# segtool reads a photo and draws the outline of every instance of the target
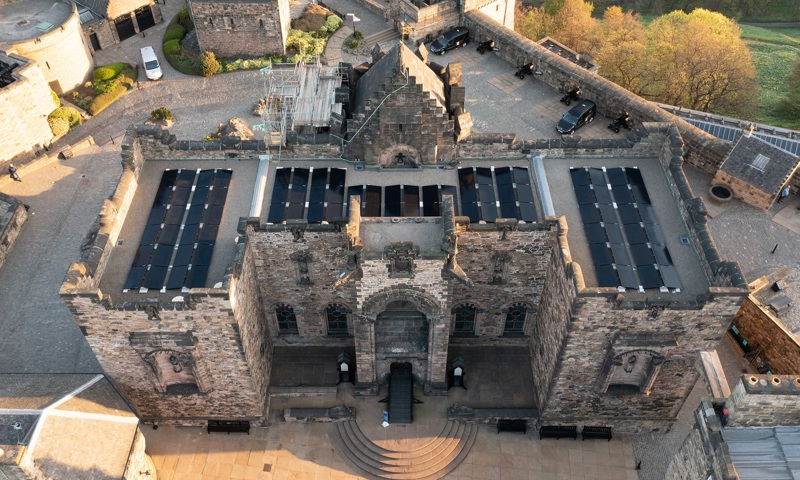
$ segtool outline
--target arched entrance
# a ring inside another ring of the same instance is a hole
[[[364,301],[360,308],[359,321],[355,327],[356,352],[358,376],[357,391],[362,394],[377,394],[378,386],[387,380],[393,363],[408,363],[412,366],[415,380],[424,386],[426,394],[446,392],[446,355],[449,338],[440,303],[436,299],[417,287],[409,286],[394,286],[374,294]]]

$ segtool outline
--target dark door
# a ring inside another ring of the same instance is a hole
[[[90,36],[90,40],[92,47],[94,51],[100,51],[101,47],[96,33],[92,33]]]
[[[140,32],[150,28],[154,26],[155,22],[153,14],[150,6],[145,6],[137,9],[135,12],[136,21]]]
[[[129,15],[124,15],[115,19],[114,21],[117,33],[120,41],[122,41],[135,35],[135,30],[134,25],[132,19]]]
[[[388,413],[388,420],[390,424],[410,424],[413,420],[413,378],[412,365],[409,363],[392,363],[390,369]]]

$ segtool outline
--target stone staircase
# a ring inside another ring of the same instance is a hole
[[[342,439],[338,444],[341,454],[362,471],[368,474],[368,478],[403,480],[430,480],[443,478],[456,468],[468,454],[477,436],[478,426],[450,420],[446,423],[442,431],[437,437],[420,439],[412,443],[405,450],[393,450],[380,447],[366,437],[354,420],[335,423],[336,434]]]
[[[366,48],[373,49],[374,45],[392,40],[400,40],[400,34],[395,30],[389,27],[388,29],[374,34],[364,38],[362,43]],[[388,51],[388,48],[384,49]]]

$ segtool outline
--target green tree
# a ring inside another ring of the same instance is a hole
[[[203,51],[201,55],[201,72],[204,77],[208,77],[213,75],[219,72],[221,67],[219,62],[218,62],[214,53],[209,51]]]
[[[554,38],[569,48],[579,53],[584,54],[594,55],[598,49],[601,36],[600,22],[591,16],[594,7],[592,3],[581,0],[563,0],[563,4],[555,15],[555,20],[557,27],[553,35]]]
[[[547,12],[544,7],[525,7],[522,3],[518,3],[516,8],[515,19],[515,31],[529,39],[537,41],[543,38],[554,34],[557,28],[555,17]]]
[[[647,53],[645,28],[639,15],[628,12],[623,12],[619,6],[613,6],[606,9],[603,19],[603,31],[604,39],[595,60],[600,66],[599,74],[638,95],[642,94],[652,81],[645,67]]]
[[[658,79],[648,93],[661,102],[693,109],[734,115],[742,113],[753,106],[752,102],[757,90],[756,75],[750,53],[740,36],[741,32],[737,24],[721,14],[702,9],[696,9],[689,14],[679,11],[657,18],[649,26],[649,44],[646,67],[653,77]]]

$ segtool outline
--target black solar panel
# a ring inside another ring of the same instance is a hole
[[[207,204],[212,205],[224,205],[226,201],[228,190],[227,188],[218,188],[214,187],[209,193]]]
[[[536,208],[534,203],[526,203],[520,202],[520,210],[521,220],[528,222],[536,222],[537,218]]]
[[[224,169],[216,169],[214,172],[214,177],[212,185],[219,188],[228,188],[229,185],[232,178],[232,170]]]
[[[292,169],[292,175],[288,197],[288,205],[287,219],[303,219],[306,199],[309,181],[310,170],[306,168],[295,168]]]
[[[423,216],[440,216],[440,200],[439,187],[435,185],[422,186],[423,210]]]
[[[403,216],[408,217],[416,217],[420,215],[420,194],[418,186],[405,185],[403,188]]]
[[[606,170],[608,182],[612,187],[617,186],[625,186],[627,190],[628,181],[623,168],[610,168]]]
[[[589,245],[592,257],[596,265],[610,265],[614,263],[612,258],[611,251],[606,244],[593,243]]]
[[[590,168],[589,173],[591,180],[591,185],[605,185],[607,182],[603,170],[598,168]]]
[[[186,276],[188,272],[189,267],[186,265],[179,266],[175,265],[169,272],[166,283],[166,289],[170,290],[174,289],[178,289],[182,288],[185,284],[186,280]]]
[[[164,225],[160,232],[158,237],[157,242],[158,243],[166,245],[174,245],[177,240],[181,228],[177,225]]]
[[[644,186],[632,185],[631,187],[631,191],[635,200],[636,204],[651,204],[650,198],[645,187]]]
[[[140,245],[151,245],[155,244],[158,238],[159,234],[161,230],[161,225],[147,225],[144,229],[142,236],[140,240]]]
[[[185,211],[185,206],[181,205],[170,205],[166,212],[163,223],[173,225],[179,225],[182,223]]]
[[[150,262],[154,248],[154,245],[140,245],[135,255],[132,265],[135,266],[147,266]]]
[[[285,215],[286,203],[288,198],[289,184],[291,176],[291,168],[278,168],[275,172],[275,179],[273,183],[273,189],[271,202],[267,218],[267,223],[279,223],[285,221]]]
[[[174,184],[175,187],[182,188],[189,188],[193,185],[195,178],[197,174],[196,170],[180,169]]]
[[[384,196],[384,203],[385,203],[383,215],[385,217],[398,217],[402,216],[401,195],[401,187],[397,185],[385,187]]]
[[[598,280],[598,285],[601,287],[616,287],[620,285],[620,282],[617,271],[612,265],[608,264],[604,265],[596,265],[595,269],[597,274]]]
[[[167,266],[159,266],[151,265],[148,270],[146,274],[144,279],[143,286],[148,289],[161,289],[164,285],[164,281],[166,277],[167,271]]]
[[[200,229],[200,232],[198,236],[198,242],[214,242],[216,239],[219,225],[215,225],[203,224]]]
[[[188,203],[189,198],[192,192],[190,187],[176,187],[173,191],[170,197],[169,204],[174,207],[175,205],[184,206]]]
[[[618,212],[623,224],[639,223],[640,221],[638,210],[631,204],[624,204],[618,206]]]
[[[346,203],[350,204],[349,203],[354,196],[360,197],[361,205],[363,209],[364,198],[363,193],[364,186],[360,185],[355,186],[351,186],[347,188]]]
[[[179,246],[176,252],[174,257],[173,266],[188,266],[191,262],[194,249],[194,244],[185,244]]]
[[[579,186],[575,185],[575,192],[578,204],[580,205],[597,203],[596,196],[595,198],[594,190],[587,185],[583,186]]]
[[[138,289],[142,284],[144,276],[147,271],[147,266],[132,266],[129,272],[129,274],[123,286],[124,289]]]
[[[309,222],[322,222],[324,213],[324,204],[328,179],[328,173],[327,169],[314,169],[311,178],[311,186],[309,194],[308,206],[308,210],[306,218]]]
[[[520,203],[535,203],[533,192],[532,188],[530,184],[526,184],[516,183],[516,194],[518,199]]]
[[[208,187],[196,188],[194,189],[194,193],[192,197],[192,204],[197,205],[201,205],[201,206],[206,204],[208,200],[208,196],[210,191]]]
[[[173,188],[171,187],[163,187],[159,186],[154,199],[153,206],[165,206],[169,204],[169,201],[172,194]]]
[[[185,286],[189,288],[201,288],[205,287],[205,283],[209,268],[208,265],[194,265],[188,270],[187,278]]]
[[[658,223],[656,217],[655,210],[652,205],[648,204],[639,204],[638,207],[641,218],[643,223],[657,225]]]
[[[626,288],[631,288],[638,289],[639,285],[639,281],[636,276],[633,266],[629,265],[617,265],[617,272],[619,276],[620,285]]]
[[[607,224],[615,224],[619,223],[617,211],[612,204],[599,204],[598,208],[603,222]]]
[[[632,194],[627,185],[612,185],[612,192],[614,200],[618,205],[629,204],[635,203]]]
[[[174,249],[172,245],[157,244],[150,262],[152,265],[165,267],[169,266],[174,252]]]
[[[661,230],[660,226],[654,223],[644,223],[644,228],[649,242],[653,244],[661,244],[665,243],[665,239]]]
[[[463,168],[458,171],[459,181],[459,191],[462,204],[466,204],[477,203],[476,175],[472,168]]]
[[[639,186],[644,187],[644,181],[641,173],[638,168],[625,168],[625,173],[628,179],[628,183],[632,186]]]
[[[656,262],[659,265],[665,266],[666,265],[672,265],[672,259],[670,254],[666,246],[661,244],[653,244],[652,247]]]
[[[593,223],[589,224],[584,224],[584,228],[588,242],[589,243],[605,243],[608,241],[606,237],[605,228],[599,223]]]
[[[186,224],[180,234],[178,244],[181,245],[189,245],[194,244],[197,240],[198,235],[200,227],[200,224]]]
[[[605,204],[612,204],[613,202],[611,192],[607,187],[607,185],[603,184],[601,185],[593,184],[593,191],[597,200],[597,203],[602,205]]]
[[[641,286],[646,289],[662,287],[663,283],[661,277],[655,265],[649,265],[636,266],[636,268],[639,278]]]
[[[635,265],[639,266],[648,265],[652,265],[655,263],[655,259],[651,249],[649,248],[647,244],[636,244],[630,246],[631,251]]]
[[[195,225],[201,223],[205,214],[205,204],[195,204],[190,207],[185,222],[188,225]]]
[[[598,208],[594,205],[579,205],[579,210],[581,214],[581,217],[584,223],[597,223],[601,222],[600,214]]]
[[[659,265],[659,270],[664,284],[667,288],[676,289],[680,288],[681,284],[675,267],[671,265]]]
[[[571,168],[570,173],[572,180],[574,186],[586,186],[590,184],[591,180],[588,171],[584,168]]]
[[[193,267],[197,265],[210,265],[212,257],[214,247],[214,243],[199,243],[194,251],[194,255],[192,263]]]
[[[161,205],[159,206],[153,206],[148,216],[147,225],[160,225],[163,221],[166,211],[166,205]]]
[[[342,217],[343,213],[344,193],[345,177],[346,169],[331,168],[330,172],[328,189],[326,191],[325,201],[327,202],[327,206],[325,210],[324,219],[330,222]]]
[[[613,263],[617,265],[633,265],[632,261],[628,253],[627,246],[624,244],[615,244],[611,243],[613,244],[609,244],[612,254],[613,259]]]
[[[622,233],[622,229],[620,224],[605,224],[604,227],[606,235],[610,243],[626,243]]]
[[[627,238],[628,244],[637,244],[646,243],[647,239],[644,231],[642,227],[638,224],[626,224],[622,226]]]
[[[198,175],[196,186],[198,188],[203,188],[208,189],[212,184],[213,177],[215,172],[212,170],[202,170]]]

